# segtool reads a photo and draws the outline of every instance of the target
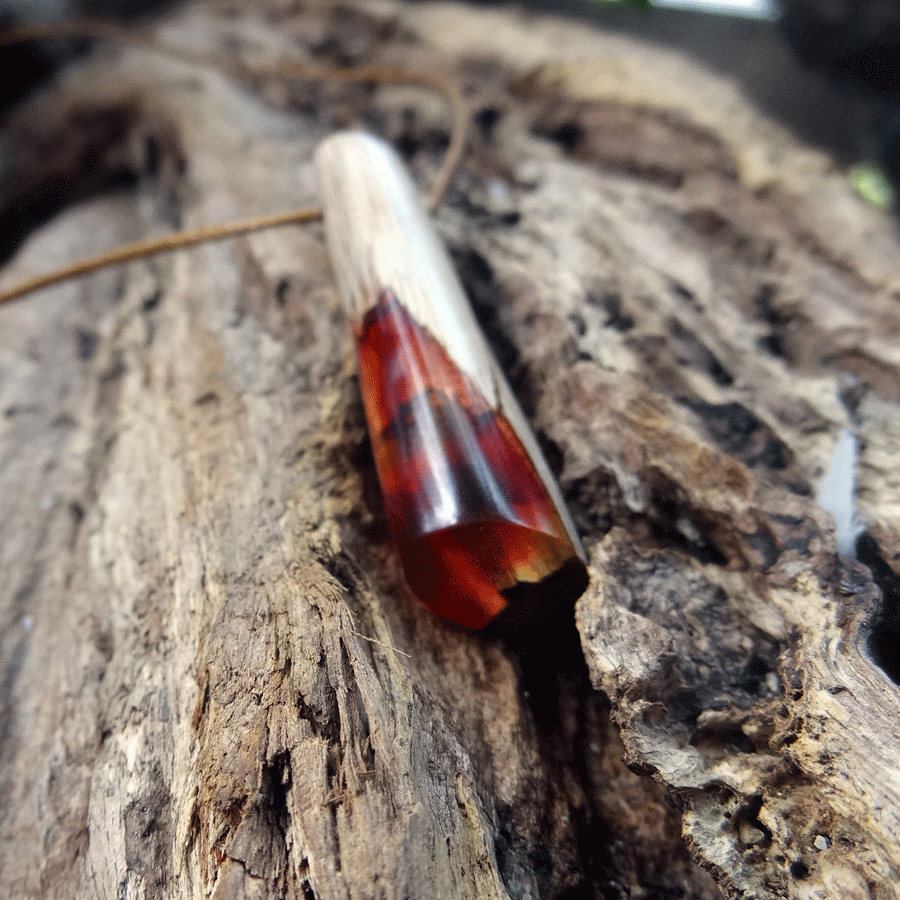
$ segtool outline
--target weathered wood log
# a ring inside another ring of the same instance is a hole
[[[9,897],[716,897],[718,892],[737,897],[898,897],[900,690],[871,656],[898,677],[896,646],[883,622],[896,610],[900,572],[900,388],[898,238],[895,223],[861,203],[838,168],[754,113],[735,89],[676,56],[561,22],[450,5],[268,3],[231,9],[188,4],[157,26],[170,42],[253,57],[439,66],[461,80],[477,114],[474,144],[438,221],[479,315],[556,470],[592,559],[592,583],[576,610],[560,609],[552,630],[484,637],[442,624],[408,595],[385,528],[355,382],[350,338],[340,314],[320,228],[284,229],[100,274],[0,309],[0,661],[0,892]],[[417,89],[236,83],[218,73],[134,49],[99,48],[14,113],[0,185],[3,232],[30,229],[3,277],[10,280],[136,237],[316,202],[312,150],[336,126],[369,126],[402,148],[421,184],[435,171],[450,123],[440,101]],[[864,566],[837,556],[834,526],[815,498],[842,430],[860,437],[855,500],[866,524]]]

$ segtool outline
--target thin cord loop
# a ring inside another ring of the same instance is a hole
[[[319,208],[312,207],[269,216],[264,216],[172,234],[158,239],[149,239],[126,244],[105,253],[74,262],[50,272],[30,278],[9,289],[0,291],[0,304],[65,281],[86,275],[104,268],[148,258],[164,252],[188,248],[260,230],[292,224],[302,224],[321,219],[322,212]]]
[[[59,38],[85,38],[106,40],[144,48],[177,61],[206,66],[240,79],[263,78],[289,80],[332,80],[350,83],[404,84],[424,87],[442,94],[450,107],[453,122],[450,142],[432,188],[428,208],[432,214],[440,207],[452,179],[462,160],[468,138],[470,114],[461,90],[451,78],[440,74],[375,64],[343,69],[321,65],[288,61],[270,64],[252,64],[224,57],[196,54],[166,45],[139,31],[97,20],[83,20],[78,22],[42,24],[16,27],[0,32],[0,47],[29,41]],[[0,305],[38,290],[112,266],[149,257],[164,252],[191,247],[273,227],[311,222],[322,218],[319,208],[303,208],[280,214],[259,217],[172,234],[159,239],[138,241],[31,278],[0,292]]]

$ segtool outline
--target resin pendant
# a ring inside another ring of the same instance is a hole
[[[405,576],[413,592],[440,617],[478,630],[500,615],[513,621],[537,619],[549,605],[572,603],[588,584],[584,553],[560,493],[530,429],[477,324],[447,254],[436,235],[399,158],[385,143],[363,133],[341,133],[328,138],[315,153],[329,250],[336,278],[357,341],[360,384],[388,521],[400,553]]]

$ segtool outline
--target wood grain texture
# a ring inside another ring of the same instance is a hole
[[[680,841],[731,897],[896,897],[898,687],[868,657],[873,645],[891,670],[900,554],[896,457],[900,371],[896,225],[858,200],[835,165],[758,116],[732,87],[681,58],[568,24],[451,5],[276,3],[223,10],[189,3],[156,27],[189,46],[257,57],[441,65],[466,87],[479,123],[472,150],[438,221],[478,314],[559,478],[592,560],[592,590],[554,633],[484,638],[444,626],[407,595],[385,530],[353,372],[351,339],[338,305],[320,229],[275,231],[111,272],[0,309],[0,889],[8,897],[498,898],[718,896]],[[312,149],[336,127],[371,127],[403,149],[421,184],[435,171],[449,123],[440,101],[418,90],[244,83],[137,51],[100,48],[20,107],[5,128],[11,150],[0,174],[0,223],[14,252],[6,279],[140,236],[315,202]],[[861,437],[857,480],[867,568],[837,558],[832,523],[813,498],[843,428]]]

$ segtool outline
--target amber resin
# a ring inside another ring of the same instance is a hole
[[[505,416],[491,408],[469,378],[455,365],[439,342],[415,321],[394,293],[384,290],[356,328],[361,386],[388,520],[399,547],[406,578],[414,593],[436,613],[463,626],[479,629],[495,618],[518,592],[536,590],[581,592],[586,584],[586,570],[531,459]],[[564,569],[568,576],[562,579],[552,577]],[[532,597],[531,606],[540,606],[540,598]],[[547,601],[566,600],[561,596],[550,596]]]

